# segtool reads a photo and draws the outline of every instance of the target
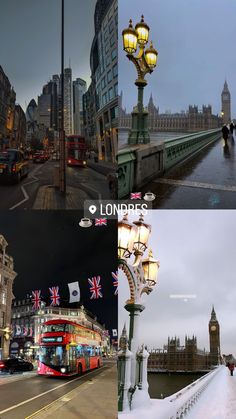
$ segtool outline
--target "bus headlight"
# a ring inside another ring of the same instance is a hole
[[[86,161],[83,161],[83,165],[86,165]]]
[[[60,369],[61,373],[66,373],[66,368],[62,368]]]

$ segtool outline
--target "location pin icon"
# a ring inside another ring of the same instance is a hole
[[[91,205],[89,208],[90,213],[93,214],[97,211],[97,207],[95,205]]]

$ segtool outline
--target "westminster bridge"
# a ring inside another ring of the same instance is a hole
[[[127,147],[120,149],[118,157],[119,165],[119,193],[121,199],[128,197],[131,191],[141,191],[143,195],[150,191],[157,196],[153,204],[153,208],[172,209],[236,209],[236,179],[235,136],[229,137],[226,145],[222,138],[220,129],[185,135],[163,141],[159,140],[146,145]]]

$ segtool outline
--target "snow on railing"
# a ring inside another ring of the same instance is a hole
[[[201,394],[215,377],[218,372],[220,371],[221,367],[217,367],[217,368],[200,378],[194,382],[173,395],[166,398],[162,401],[168,402],[166,406],[169,413],[168,419],[180,419],[187,415],[189,411],[198,400]],[[168,417],[166,416],[167,410],[165,414],[163,409],[163,419]],[[167,406],[169,405],[169,410]],[[170,409],[170,405],[172,405]]]

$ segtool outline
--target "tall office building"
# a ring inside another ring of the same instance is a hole
[[[11,307],[13,296],[12,288],[13,286],[13,282],[17,274],[14,270],[14,265],[13,258],[7,254],[6,249],[8,244],[4,237],[0,234],[0,359],[9,357],[10,332],[11,320]]]
[[[91,75],[92,81],[87,93],[84,96],[84,111],[85,131],[86,139],[90,146],[98,151],[100,159],[112,162],[116,162],[118,129],[118,59],[117,55],[118,47],[118,0],[98,0],[96,4],[94,17],[95,29],[95,36],[92,44],[90,57]]]
[[[87,84],[86,83],[83,79],[79,78],[77,78],[73,83],[73,117],[74,129],[74,133],[80,135],[84,135],[83,113],[83,96],[86,92],[87,88]]]
[[[65,133],[66,135],[70,135],[74,133],[73,126],[73,110],[72,101],[73,103],[72,94],[72,72],[71,68],[66,68],[64,71],[64,127]]]

